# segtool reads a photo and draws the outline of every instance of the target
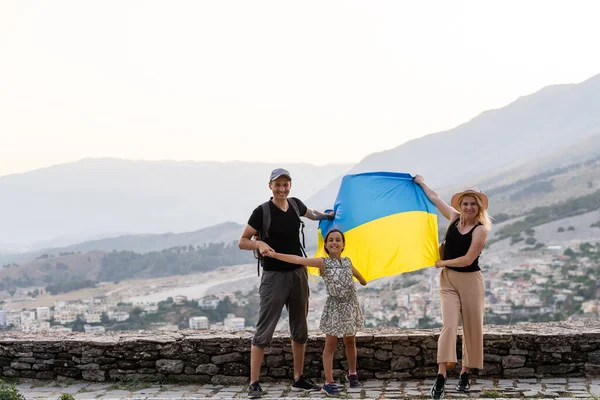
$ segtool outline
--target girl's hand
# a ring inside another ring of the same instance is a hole
[[[324,265],[321,265],[317,268],[319,268],[319,275],[322,276],[324,275]]]
[[[437,260],[435,264],[435,267],[438,268],[442,268],[446,266],[444,263],[444,260]]]

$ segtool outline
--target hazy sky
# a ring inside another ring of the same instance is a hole
[[[317,164],[332,162],[356,162],[370,153],[392,148],[414,138],[451,128],[490,108],[498,108],[549,84],[578,83],[600,72],[598,1],[323,1],[106,1],[45,1],[1,0],[0,5],[0,176],[87,157],[192,160],[304,161]]]

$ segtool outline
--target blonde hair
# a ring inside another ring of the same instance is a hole
[[[476,193],[464,193],[459,199],[459,206],[465,197],[469,196],[475,198],[478,205],[478,212],[476,217],[476,221],[477,221],[483,225],[487,231],[490,231],[492,227],[492,220],[479,197]],[[460,215],[459,216],[460,224],[464,226],[464,217],[462,213],[458,210]]]

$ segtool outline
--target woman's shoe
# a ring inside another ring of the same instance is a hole
[[[471,389],[470,388],[469,376],[467,372],[460,374],[458,385],[457,383],[456,390],[462,392],[467,392]]]
[[[431,396],[431,398],[435,400],[439,399],[443,399],[445,391],[445,387],[446,379],[448,379],[441,374],[438,374],[436,380],[433,385],[430,392]]]

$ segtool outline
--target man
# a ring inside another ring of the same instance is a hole
[[[288,198],[292,184],[291,174],[281,167],[272,171],[268,185],[273,194],[269,204],[271,220],[266,241],[252,240],[253,236],[263,228],[263,208],[259,205],[253,212],[239,241],[239,248],[245,250],[258,250],[264,258],[263,273],[259,290],[260,303],[259,316],[255,334],[252,340],[251,353],[250,384],[248,392],[248,398],[262,398],[262,391],[259,381],[261,365],[264,357],[264,348],[269,345],[284,306],[288,309],[291,342],[294,364],[294,380],[291,390],[300,391],[312,391],[321,390],[318,386],[303,378],[305,344],[308,338],[307,319],[309,290],[306,267],[291,264],[269,257],[274,252],[302,255],[299,237],[300,222],[299,215],[314,220],[330,219],[334,217],[309,208],[297,198]],[[296,205],[298,214],[294,209]]]

